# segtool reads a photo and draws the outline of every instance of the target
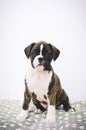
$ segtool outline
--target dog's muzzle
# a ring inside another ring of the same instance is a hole
[[[39,64],[39,65],[43,65],[44,64],[44,60],[42,57],[38,58]]]
[[[33,62],[34,68],[38,68],[43,69],[44,67],[45,61],[43,57],[41,56],[36,56]]]

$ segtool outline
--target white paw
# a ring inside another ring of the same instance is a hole
[[[27,110],[23,110],[16,116],[16,120],[18,120],[20,122],[24,121],[28,116],[28,111]]]
[[[68,110],[71,112],[75,112],[76,111],[75,108],[71,107],[72,108]]]
[[[36,114],[41,114],[43,112],[39,109],[37,109],[33,112]]]
[[[45,120],[47,123],[55,123],[55,116],[53,117],[49,117],[47,116]]]
[[[55,111],[56,113],[55,108],[53,105],[49,105],[47,114],[46,119],[45,119],[47,123],[54,123],[56,118],[56,116]]]

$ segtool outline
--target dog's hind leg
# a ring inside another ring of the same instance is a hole
[[[33,112],[36,114],[40,114],[46,110],[46,109],[43,105],[43,103],[36,99],[38,98],[36,97],[35,93],[32,93],[32,99],[33,103],[36,107],[37,109]]]
[[[64,90],[63,89],[61,100],[61,104],[63,104],[63,109],[66,111],[70,111],[68,110],[75,111],[75,108],[71,107],[69,100],[69,98]]]

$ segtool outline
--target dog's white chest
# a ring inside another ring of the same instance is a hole
[[[44,100],[44,95],[46,95],[47,96],[49,84],[50,84],[52,76],[52,71],[48,72],[49,71],[37,71],[33,70],[29,72],[26,74],[26,80],[30,93],[33,93],[33,91],[36,95],[38,100],[40,101]]]

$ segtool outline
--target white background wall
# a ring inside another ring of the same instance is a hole
[[[32,42],[42,40],[49,42],[56,46],[56,47],[60,49],[61,53],[58,59],[54,64],[53,62],[53,66],[56,72],[59,76],[63,87],[67,92],[70,98],[70,100],[86,100],[86,1],[84,0],[0,0],[0,98],[13,99],[17,99],[21,100],[23,98],[24,82],[24,77],[26,72],[28,68],[28,62],[23,51],[26,46]]]

